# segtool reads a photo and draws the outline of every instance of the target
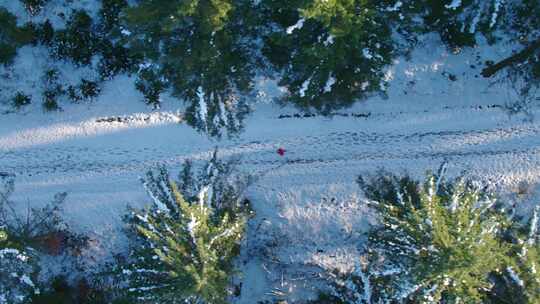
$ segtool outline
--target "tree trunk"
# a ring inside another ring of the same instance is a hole
[[[534,54],[537,49],[540,49],[540,38],[521,51],[511,56],[506,58],[499,62],[489,66],[483,69],[481,73],[482,76],[488,78],[492,76],[502,69],[508,66],[525,61],[529,57]]]

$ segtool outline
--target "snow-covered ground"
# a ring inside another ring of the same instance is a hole
[[[389,70],[390,88],[388,99],[374,97],[332,117],[294,117],[296,110],[277,106],[262,97],[246,122],[246,129],[237,138],[217,140],[208,138],[181,122],[181,102],[166,97],[162,110],[154,111],[146,107],[133,86],[133,78],[121,76],[106,84],[102,95],[90,104],[64,105],[61,112],[43,113],[38,107],[0,115],[0,172],[16,173],[16,192],[14,198],[22,203],[38,204],[49,200],[57,192],[69,192],[65,207],[65,217],[74,229],[87,233],[98,242],[104,256],[122,246],[121,219],[127,205],[142,206],[150,202],[137,178],[156,164],[165,164],[174,171],[186,159],[208,159],[216,145],[222,157],[242,155],[242,170],[262,176],[248,193],[257,215],[252,221],[241,267],[245,278],[239,303],[248,303],[275,295],[293,298],[304,294],[301,290],[308,288],[317,269],[309,267],[316,264],[346,267],[355,260],[351,256],[362,242],[362,234],[372,219],[362,200],[355,183],[356,177],[384,168],[421,177],[426,170],[435,169],[444,161],[448,162],[451,176],[464,171],[488,183],[508,200],[514,199],[517,185],[524,181],[532,186],[520,207],[524,214],[538,196],[537,184],[540,179],[540,121],[529,121],[520,116],[510,116],[500,107],[512,99],[512,92],[503,84],[493,85],[478,75],[485,59],[498,60],[511,51],[502,46],[465,50],[459,55],[450,54],[437,40],[428,36],[409,61],[400,58]],[[275,96],[280,91],[271,80],[259,79],[260,96]],[[33,53],[29,48],[16,60],[23,61]],[[286,150],[283,157],[275,152],[280,146]],[[532,113],[537,115],[540,110],[533,106]],[[122,117],[119,122],[107,117]],[[455,81],[448,79],[450,74],[455,75]]]

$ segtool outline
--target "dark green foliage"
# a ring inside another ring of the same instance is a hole
[[[422,19],[421,23],[409,24],[411,30],[419,30],[422,32],[437,32],[445,44],[457,51],[462,47],[475,45],[477,40],[477,34],[482,34],[491,42],[495,41],[494,32],[500,28],[502,17],[505,14],[506,6],[504,2],[475,0],[464,0],[460,1],[446,0],[442,1],[420,0],[403,1],[401,12],[412,21],[416,15]]]
[[[80,88],[81,94],[83,98],[88,99],[94,98],[98,96],[100,94],[101,90],[98,83],[94,81],[83,79],[82,78],[80,86]]]
[[[138,91],[140,91],[143,95],[146,103],[153,106],[153,107],[158,108],[160,104],[160,97],[162,93],[166,88],[166,83],[161,75],[160,77],[158,70],[157,71],[151,67],[146,67],[148,68],[143,68],[139,71],[137,80],[135,84]]]
[[[514,42],[521,44],[525,48],[540,40],[540,18],[537,17],[540,15],[540,2],[533,0],[526,0],[512,3],[512,18],[508,25],[508,28]],[[510,82],[514,83],[519,82],[523,84],[519,87],[519,94],[524,98],[530,97],[534,90],[540,87],[540,46],[528,54],[525,60],[516,64],[511,66],[508,70],[508,74]]]
[[[87,65],[91,63],[92,56],[97,52],[98,39],[92,19],[85,11],[77,11],[72,14],[70,19],[67,23],[67,28],[63,30],[59,30],[55,34],[53,46],[53,53],[56,57],[61,59],[70,60],[74,63],[80,65]]]
[[[393,55],[393,44],[389,18],[383,14],[387,1],[359,1],[339,0],[321,1],[306,2],[300,1],[263,1],[264,10],[277,28],[266,37],[263,52],[270,61],[281,73],[280,84],[288,88],[289,93],[285,101],[290,101],[304,109],[313,109],[325,113],[351,105],[355,100],[366,98],[372,92],[380,91],[384,86],[383,69],[390,61]]]
[[[105,38],[100,42],[99,49],[101,57],[98,66],[100,77],[105,80],[107,79],[111,79],[118,74],[126,72],[131,72],[135,69],[136,65],[140,60],[136,54],[131,53],[129,49],[124,46],[120,43]]]
[[[31,103],[31,97],[27,95],[20,91],[18,91],[15,95],[12,100],[12,105],[16,108],[18,109]]]
[[[0,64],[10,64],[17,52],[17,48],[25,44],[32,42],[34,38],[34,34],[30,26],[18,27],[16,17],[4,8],[0,6]]]
[[[248,10],[239,8],[251,5],[249,1],[239,1],[233,2],[228,0],[212,1],[154,1],[146,0],[125,11],[125,27],[132,33],[127,37],[132,51],[143,56],[147,62],[156,68],[153,79],[162,77],[172,90],[174,95],[188,102],[188,123],[205,132],[219,134],[218,127],[225,126],[230,130],[240,129],[244,111],[248,109],[245,105],[245,94],[249,93],[252,86],[253,66],[252,45],[244,34],[248,27],[243,21]],[[160,99],[154,94],[159,90],[146,90],[153,94],[145,94],[152,98],[145,98],[153,103]],[[207,115],[200,115],[200,108],[208,108]]]
[[[67,96],[72,102],[76,103],[81,101],[82,100],[82,96],[80,94],[79,89],[77,86],[69,85],[66,91]]]
[[[76,280],[70,283],[65,276],[58,276],[53,278],[48,289],[33,297],[31,304],[103,304],[107,303],[112,304],[130,304],[127,300],[119,298],[117,299],[111,299],[106,290],[100,289],[101,286],[93,286],[92,283],[84,279]]]
[[[100,32],[100,39],[98,47],[98,51],[101,56],[98,68],[100,75],[102,79],[109,79],[121,73],[128,72],[134,72],[136,66],[140,59],[136,52],[131,52],[129,47],[125,44],[121,36],[120,17],[121,11],[127,7],[127,0],[103,0],[100,12],[100,22],[97,26]]]
[[[106,33],[110,32],[118,26],[120,19],[120,14],[122,10],[128,6],[127,0],[102,0],[102,7],[100,11],[102,31]]]
[[[335,296],[328,294],[325,293],[321,293],[317,296],[319,297],[315,300],[308,301],[307,304],[345,304],[347,303],[342,301],[342,300]]]

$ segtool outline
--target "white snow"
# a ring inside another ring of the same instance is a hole
[[[300,18],[294,25],[287,27],[286,32],[288,34],[292,34],[293,31],[297,29],[301,29],[302,28],[305,21],[305,19],[304,18]]]
[[[367,59],[372,59],[373,57],[373,56],[369,48],[364,48],[362,51],[363,56]]]
[[[392,7],[388,7],[387,10],[388,11],[399,11],[400,7],[401,8],[403,4],[401,1],[397,1]]]
[[[462,3],[461,0],[451,0],[453,1],[449,4],[445,5],[446,8],[454,10],[460,7]]]
[[[502,0],[494,0],[494,6],[493,4],[494,10],[492,14],[490,23],[489,27],[492,28],[495,24],[496,23],[499,11],[504,1]]]
[[[307,78],[303,83],[299,91],[300,98],[301,97],[305,97],[305,94],[309,87],[310,81],[311,83],[311,78]]]
[[[132,34],[131,31],[127,30],[129,29],[122,28],[121,33],[122,35],[126,36],[130,36]]]
[[[208,110],[207,105],[202,87],[200,85],[197,89],[197,95],[199,99],[198,110],[199,108],[199,117],[200,121],[204,123],[205,127],[208,114]]]
[[[538,231],[539,213],[540,209],[539,205],[534,208],[533,214],[530,225],[530,229],[527,241],[527,243],[530,247],[536,243],[536,239]]]
[[[334,39],[335,37],[331,34],[329,34],[327,38],[323,43],[325,46],[328,46],[334,43]]]
[[[471,24],[469,28],[469,32],[470,34],[474,34],[476,31],[476,29],[481,17],[482,11],[478,11],[474,18],[473,19]]]
[[[324,92],[331,92],[332,88],[336,81],[335,77],[334,77],[331,75],[330,75],[326,83],[324,88]]]
[[[22,282],[29,286],[34,287],[35,287],[35,286],[32,280],[25,274],[20,278],[21,282]]]
[[[518,274],[514,271],[512,267],[507,267],[507,269],[506,269],[509,274],[511,279],[517,284],[519,285],[517,286],[523,287],[524,285],[524,284],[523,280],[519,278]]]
[[[194,215],[192,214],[190,214],[190,221],[187,226],[188,231],[192,240],[193,245],[197,245],[197,241],[196,237],[195,230],[198,224]]]

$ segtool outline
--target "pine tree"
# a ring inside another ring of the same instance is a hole
[[[391,35],[391,14],[386,11],[390,1],[317,0],[313,1],[262,1],[262,11],[272,22],[270,26],[271,32],[266,37],[263,52],[281,74],[280,84],[289,90],[284,102],[290,101],[304,109],[314,109],[328,114],[333,110],[348,106],[358,99],[366,98],[371,92],[384,91],[385,84],[383,68],[391,62],[394,45]]]
[[[147,303],[200,303],[213,304],[226,303],[231,276],[234,270],[232,262],[239,250],[249,212],[239,193],[234,198],[219,190],[219,177],[224,174],[214,175],[214,179],[207,180],[205,184],[179,186],[169,178],[168,171],[161,167],[156,173],[150,171],[142,183],[153,201],[151,208],[143,210],[134,210],[127,219],[135,238],[135,246],[129,258],[130,264],[123,268],[122,274],[129,280],[129,294],[135,299]],[[194,181],[198,179],[191,174],[191,164],[183,172],[183,181]],[[207,175],[222,171],[210,163],[204,168]],[[194,196],[192,191],[198,188],[198,193]]]
[[[473,183],[462,180],[451,182],[445,182],[440,175],[430,175],[422,186],[409,178],[386,175],[367,182],[360,180],[362,186],[371,205],[380,217],[381,224],[370,232],[368,245],[369,251],[379,262],[372,274],[376,281],[378,274],[392,274],[385,284],[377,286],[375,294],[394,300],[408,300],[417,303],[482,303],[493,286],[492,275],[503,275],[506,268],[511,262],[510,255],[512,246],[501,237],[510,225],[507,216],[496,208],[494,199]]]
[[[540,216],[540,207],[536,206],[530,220],[527,225],[518,225],[514,228],[512,237],[513,251],[511,255],[512,260],[506,268],[503,274],[499,278],[499,287],[493,297],[493,303],[540,303],[540,274],[538,270],[540,266],[540,246],[538,228]]]
[[[135,54],[130,51],[123,38],[128,32],[121,27],[121,13],[128,5],[127,0],[102,0],[102,7],[99,12],[99,21],[97,25],[99,38],[98,49],[101,58],[98,66],[99,74],[103,80],[108,80],[121,73],[133,73],[137,71],[137,66],[141,59]]]
[[[422,18],[422,22],[421,26],[425,32],[437,32],[445,44],[457,51],[462,47],[475,45],[477,40],[477,34],[482,34],[493,42],[495,39],[494,32],[501,27],[505,8],[505,1],[496,0],[492,1],[474,0],[447,0],[441,1],[419,0],[406,1],[403,6],[404,14],[410,14],[417,15]]]
[[[248,110],[246,96],[251,91],[253,74],[252,67],[251,44],[244,34],[247,26],[244,22],[246,9],[240,7],[250,5],[250,1],[210,0],[203,1],[183,0],[168,1],[158,0],[145,0],[125,10],[125,26],[131,34],[126,38],[132,50],[141,55],[148,64],[158,67],[159,74],[172,90],[172,94],[188,102],[186,119],[189,124],[204,132],[217,136],[221,135],[223,129],[233,133],[241,129],[243,117]]]
[[[537,97],[540,86],[540,21],[538,17],[540,13],[540,2],[532,0],[510,2],[508,6],[504,31],[512,44],[521,46],[508,57],[487,66],[482,71],[483,77],[492,77],[498,74],[503,74],[502,79],[506,81],[515,92],[517,96],[517,100],[507,105],[510,112],[524,112],[532,116],[529,109]]]

